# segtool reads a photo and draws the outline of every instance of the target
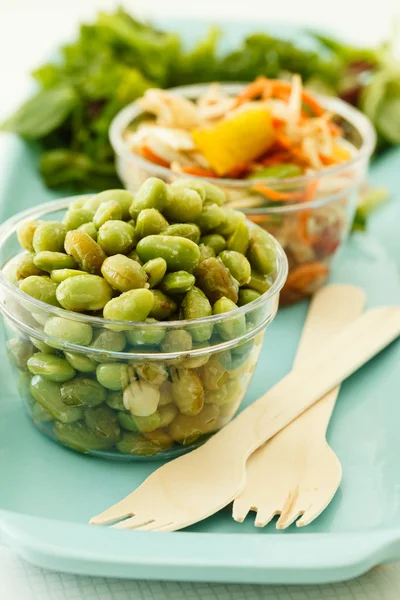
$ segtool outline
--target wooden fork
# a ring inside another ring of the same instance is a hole
[[[291,525],[301,515],[301,519],[296,522],[297,526],[305,526],[317,517],[331,501],[341,483],[342,471],[339,460],[326,441],[326,431],[339,391],[338,386],[260,448],[247,461],[247,479],[245,487],[235,500],[233,506],[233,518],[239,522],[243,522],[250,510],[256,512],[255,525],[262,528],[271,521],[274,516],[280,515],[276,525],[277,529],[283,529]],[[310,357],[322,352],[325,343],[362,313],[365,301],[365,295],[362,289],[349,285],[337,285],[326,285],[312,299],[305,323],[294,366],[297,370]]]
[[[300,369],[292,371],[203,445],[197,449],[166,464],[154,472],[130,495],[91,520],[91,524],[104,524],[125,519],[113,526],[124,529],[172,531],[189,526],[210,516],[229,504],[244,487],[246,480],[246,461],[253,452],[379,352],[400,335],[400,306],[373,308],[366,312],[342,332],[315,357],[310,360]]]

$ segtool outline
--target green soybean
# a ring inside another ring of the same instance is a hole
[[[35,229],[32,242],[33,249],[37,253],[43,251],[64,252],[64,243],[67,231],[66,227],[62,223],[56,222],[43,222]]]
[[[61,269],[75,269],[77,265],[75,260],[70,256],[64,253],[47,251],[43,251],[36,254],[34,258],[34,264],[39,268],[44,271],[50,272],[54,270]]]
[[[32,275],[21,281],[18,288],[23,292],[45,303],[55,306],[60,306],[56,294],[57,288],[57,284],[48,277],[42,276],[36,276]]]
[[[154,208],[162,213],[167,200],[167,186],[162,180],[154,177],[151,177],[146,180],[139,189],[134,198],[130,210],[130,214],[135,220],[140,212],[141,211],[148,208]]]
[[[124,254],[128,252],[133,247],[135,233],[134,229],[130,224],[120,220],[110,220],[103,223],[98,231],[97,242],[107,255]]]
[[[103,278],[96,275],[83,274],[75,277],[70,277],[60,283],[56,291],[56,296],[58,301],[62,307],[68,310],[80,312],[87,311],[94,311],[103,309],[112,298],[112,290],[109,284]]]
[[[145,262],[158,257],[163,258],[166,262],[170,271],[186,270],[190,272],[197,264],[200,258],[200,252],[198,246],[192,241],[186,238],[177,236],[151,235],[139,241],[137,245],[136,250],[141,260]]]
[[[97,367],[97,363],[90,358],[82,354],[73,353],[64,351],[64,355],[73,368],[78,371],[84,373],[90,373],[95,371]]]
[[[199,226],[193,223],[175,223],[170,225],[163,231],[163,235],[184,237],[191,240],[197,244],[199,243],[201,233]]]
[[[166,261],[162,258],[158,257],[150,260],[146,262],[143,266],[143,268],[148,277],[148,283],[151,289],[158,285],[163,278],[165,274],[167,269],[167,265]]]
[[[93,333],[92,328],[89,324],[59,317],[49,317],[44,326],[44,331],[48,336],[74,344],[86,346],[91,342]]]
[[[147,236],[162,233],[168,226],[168,222],[162,214],[156,208],[150,208],[146,209],[143,209],[139,214],[137,218],[135,230],[135,236],[137,240],[139,240]]]
[[[124,363],[114,362],[116,363],[105,363],[98,366],[96,370],[96,376],[99,383],[106,388],[113,391],[123,390],[129,383],[132,377],[134,378],[134,373],[130,369],[128,365]]]
[[[149,315],[153,307],[154,299],[152,292],[146,289],[135,289],[123,293],[119,297],[109,300],[104,307],[103,312],[104,318],[113,320],[128,321],[144,321]]]
[[[67,382],[62,384],[60,390],[62,401],[69,406],[85,406],[92,407],[97,406],[106,401],[107,393],[103,386],[93,379],[77,377]]]
[[[82,225],[92,222],[93,217],[94,213],[90,211],[83,208],[69,209],[64,216],[63,223],[68,230],[72,230],[77,229]]]
[[[225,238],[218,234],[208,234],[201,237],[200,242],[206,246],[211,247],[214,251],[215,255],[217,255],[225,249],[227,244]]]
[[[101,269],[102,275],[112,288],[121,292],[126,292],[132,289],[143,288],[147,282],[148,276],[145,268],[135,261],[121,254],[116,254],[116,255],[108,257],[104,262]]]
[[[160,289],[167,294],[179,294],[188,292],[193,286],[195,282],[195,277],[191,274],[185,271],[175,271],[177,272],[170,273],[166,275],[160,284]]]
[[[27,362],[27,366],[30,372],[35,375],[40,375],[46,380],[54,382],[64,382],[74,377],[75,371],[67,360],[58,356],[39,352],[29,358]]]
[[[78,423],[56,423],[54,427],[54,432],[59,442],[81,453],[87,453],[93,451],[102,451],[110,449],[113,445],[113,441],[99,436],[94,432],[89,429],[85,423],[80,422]]]
[[[249,262],[246,257],[242,254],[238,252],[231,250],[223,250],[219,255],[219,257],[239,284],[241,286],[249,282],[251,277],[251,267]]]
[[[30,386],[30,391],[33,397],[52,417],[54,419],[63,423],[72,423],[79,420],[83,417],[83,410],[79,407],[72,407],[65,405],[61,398],[60,386],[58,383],[47,380],[41,376],[37,375],[32,378]]]

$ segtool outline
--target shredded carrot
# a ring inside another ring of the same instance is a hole
[[[185,173],[195,176],[205,177],[212,178],[216,178],[217,176],[215,172],[211,170],[206,169],[196,166],[188,166],[186,167],[182,167],[182,171]]]
[[[255,214],[248,214],[247,217],[249,220],[253,222],[258,224],[263,223],[268,223],[270,219],[271,218],[267,215]]]
[[[287,149],[291,148],[292,144],[292,141],[282,132],[278,132],[274,143],[280,148],[287,150]]]
[[[262,184],[256,184],[252,187],[254,189],[268,198],[269,200],[274,201],[299,200],[303,198],[303,192],[288,192],[278,191],[267,187]]]
[[[146,158],[152,162],[161,166],[168,168],[170,167],[170,162],[166,161],[153,152],[148,146],[143,146],[142,148],[142,152],[145,157]]]
[[[324,155],[326,154],[319,153],[319,157],[321,161],[324,166],[331,166],[339,163],[339,161],[332,156]]]
[[[331,121],[328,121],[328,127],[331,133],[334,137],[342,136],[343,135],[343,131],[341,127],[335,123]]]
[[[272,125],[274,129],[280,129],[286,122],[285,120],[276,116],[273,116],[272,119]]]
[[[267,85],[269,85],[269,82],[266,77],[260,76],[253,81],[255,82],[250,83],[241,93],[237,95],[236,100],[236,105],[238,106],[244,102],[256,98],[261,95],[262,95],[265,90]]]
[[[308,246],[312,243],[312,239],[308,231],[308,220],[311,213],[311,209],[307,209],[305,210],[301,210],[298,216],[296,227],[297,234],[298,240]]]
[[[290,158],[290,154],[286,152],[277,152],[277,153],[270,155],[269,155],[264,158],[259,160],[259,164],[261,164],[265,166],[271,166],[279,164],[282,164],[286,162],[289,162]]]
[[[316,261],[316,262],[304,264],[299,266],[290,272],[286,282],[286,286],[291,289],[307,294],[313,293],[325,280],[329,273],[328,267],[323,263]]]
[[[304,195],[303,202],[310,202],[313,200],[318,187],[318,181],[317,179],[313,179],[307,184],[306,189]]]

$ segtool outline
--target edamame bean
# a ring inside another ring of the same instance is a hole
[[[238,283],[231,275],[230,271],[228,270],[220,259],[212,257],[201,262],[197,267],[195,272],[197,285],[207,296],[211,303],[215,303],[218,299],[224,296],[235,302],[238,300]]]
[[[222,209],[225,215],[225,219],[214,231],[214,233],[217,233],[226,237],[232,234],[235,230],[239,223],[245,220],[245,215],[242,213],[228,206],[223,206]]]
[[[134,229],[130,224],[120,220],[110,220],[103,223],[98,231],[97,242],[107,255],[124,254],[128,252],[133,247],[135,233]]]
[[[17,231],[17,237],[20,244],[24,249],[30,252],[34,252],[33,243],[33,237],[36,230],[39,225],[43,223],[43,221],[24,221],[19,227]]]
[[[192,223],[175,223],[170,225],[163,231],[163,235],[183,237],[191,240],[197,244],[199,243],[201,233],[199,228],[196,224]]]
[[[167,268],[167,264],[164,259],[159,257],[160,258],[155,258],[148,261],[143,265],[143,268],[146,273],[148,277],[148,283],[151,289],[158,285],[163,278],[166,272]]]
[[[168,294],[179,294],[188,292],[193,286],[195,282],[195,277],[191,274],[185,271],[176,271],[166,275],[160,284],[160,289],[164,292]]]
[[[67,231],[65,226],[61,223],[55,221],[53,222],[43,222],[37,226],[34,232],[32,243],[33,248],[36,253],[43,251],[64,252],[64,243]]]
[[[153,305],[151,310],[149,314],[149,317],[160,321],[166,319],[172,315],[176,310],[177,306],[173,299],[170,298],[166,295],[160,290],[155,289],[150,291],[153,295]]]
[[[172,391],[172,385],[170,381],[165,381],[160,387],[159,389],[160,395],[158,406],[161,407],[172,403],[173,402]]]
[[[148,208],[154,208],[158,210],[162,213],[167,200],[167,186],[162,180],[154,177],[150,177],[144,182],[136,194],[130,208],[130,214],[135,220],[141,211]]]
[[[149,208],[147,209],[143,209],[139,214],[137,218],[135,232],[136,239],[139,240],[149,235],[154,235],[159,234],[165,230],[168,226],[168,222],[164,217],[157,209],[153,208]]]
[[[64,404],[61,398],[60,386],[57,382],[50,381],[39,375],[35,375],[31,380],[30,391],[33,397],[52,417],[54,419],[63,423],[72,423],[79,420],[83,417],[82,409],[78,407],[70,407]]]
[[[247,285],[247,287],[261,294],[265,293],[272,285],[272,281],[270,275],[264,275],[252,269],[251,274],[251,278]]]
[[[77,229],[82,225],[91,222],[93,218],[94,213],[90,211],[83,208],[78,208],[76,209],[69,209],[64,216],[63,223],[68,230],[72,230]]]
[[[56,350],[48,345],[48,344],[40,340],[30,337],[30,339],[33,345],[41,352],[45,354],[56,354]]]
[[[225,214],[222,208],[216,204],[208,204],[208,203],[204,205],[201,215],[196,219],[196,223],[199,227],[202,233],[207,233],[207,232],[215,229],[223,223],[225,222]]]
[[[112,288],[121,292],[126,292],[133,289],[144,288],[148,278],[145,268],[135,261],[121,254],[116,254],[116,255],[108,257],[104,262],[101,269],[102,275]]]
[[[84,422],[66,424],[64,423],[56,423],[54,427],[54,432],[59,442],[81,453],[87,453],[91,451],[102,451],[110,449],[113,445],[112,441],[108,439],[100,437],[90,430]]]
[[[168,370],[166,366],[162,364],[158,363],[153,363],[149,362],[149,363],[140,364],[136,366],[136,371],[140,378],[153,384],[159,386],[168,379]]]
[[[43,422],[50,422],[54,420],[52,416],[48,411],[48,410],[44,408],[39,404],[35,402],[32,409],[32,417],[34,421]]]
[[[95,213],[100,205],[111,200],[118,202],[120,205],[122,213],[122,220],[130,220],[130,215],[129,210],[131,205],[133,201],[133,195],[129,191],[121,189],[112,189],[104,191],[89,199],[85,201],[84,208]]]
[[[62,401],[69,406],[85,406],[92,407],[97,406],[105,402],[107,395],[106,389],[96,381],[92,379],[80,377],[77,377],[61,385],[60,391]]]
[[[15,269],[16,280],[19,281],[26,278],[30,276],[36,276],[45,275],[44,271],[40,267],[35,264],[35,256],[31,254],[22,254],[18,259],[16,263],[16,271]]]
[[[159,425],[160,428],[168,427],[176,417],[178,413],[178,407],[173,403],[163,406],[159,406],[158,411],[161,419]]]
[[[129,386],[124,389],[123,396],[124,406],[133,416],[146,417],[154,413],[157,409],[160,396],[159,389],[155,386],[148,382],[143,380],[138,380],[132,382]]]
[[[125,407],[123,403],[123,396],[122,391],[112,391],[114,392],[109,392],[107,396],[106,403],[108,406],[114,410],[119,411],[126,411]]]
[[[200,413],[203,407],[204,401],[204,392],[202,382],[198,374],[192,370],[181,368],[171,368],[172,388],[172,392],[173,398],[181,413],[185,415],[194,416]]]
[[[134,289],[123,293],[118,297],[108,301],[103,310],[104,318],[113,320],[128,321],[144,321],[149,315],[153,307],[154,301],[154,297],[151,291],[146,289]]]
[[[214,404],[206,404],[197,416],[191,416],[182,414],[178,414],[177,416],[168,428],[168,432],[174,441],[184,445],[189,445],[193,443],[203,436],[214,431],[218,428],[218,424],[219,408]]]
[[[250,235],[248,227],[245,222],[239,222],[236,227],[236,228],[229,238],[227,244],[227,249],[239,252],[244,255],[246,254],[249,244],[250,239]]]
[[[46,380],[54,382],[64,382],[74,377],[75,371],[67,360],[58,356],[39,352],[34,354],[28,359],[27,366],[30,372],[34,375],[40,375]]]
[[[56,283],[60,283],[70,277],[78,276],[83,274],[82,271],[75,269],[55,269],[57,270],[53,270],[50,274],[51,279]]]
[[[268,233],[259,227],[253,227],[250,233],[250,240],[247,255],[253,269],[258,271],[263,274],[270,274],[274,272],[276,268],[276,257],[274,245],[272,240]]]
[[[49,317],[44,326],[44,330],[47,335],[53,338],[65,341],[74,344],[86,346],[89,345],[92,339],[93,332],[91,326],[85,323],[59,317]]]
[[[221,252],[226,248],[226,241],[224,237],[218,234],[208,234],[200,237],[200,242],[206,246],[211,247],[214,251],[215,255],[217,255]]]
[[[246,330],[246,322],[245,315],[242,314],[230,319],[226,319],[222,322],[217,324],[216,327],[221,338],[225,340],[233,339],[244,334]],[[237,309],[237,305],[228,298],[222,297],[213,305],[213,314],[216,315],[231,311]]]
[[[210,358],[206,365],[201,369],[201,378],[204,386],[206,390],[217,390],[223,387],[229,376],[229,373],[222,365],[217,358]]]
[[[182,313],[185,320],[192,320],[207,317],[212,315],[212,307],[206,295],[198,287],[193,286],[189,292],[185,296],[181,305]],[[190,326],[190,332],[194,341],[201,342],[208,340],[211,336],[213,331],[213,324],[207,325]]]
[[[210,246],[206,246],[205,244],[201,243],[199,246],[200,254],[200,258],[199,263],[209,258],[214,257],[215,257],[215,253],[214,249]]]
[[[120,426],[124,429],[128,431],[131,431],[138,432],[138,428],[136,424],[135,418],[133,416],[130,412],[123,412],[119,411],[117,415],[117,419]]]
[[[42,251],[35,255],[33,261],[36,266],[43,271],[51,272],[51,271],[59,269],[75,269],[77,265],[73,257],[61,252]]]
[[[170,271],[186,270],[190,272],[197,264],[200,258],[200,252],[197,244],[186,238],[177,236],[151,235],[141,239],[137,245],[136,250],[140,258],[145,262],[158,257],[164,258]]]
[[[65,238],[65,251],[74,258],[82,270],[92,274],[100,274],[102,265],[107,256],[98,243],[93,240],[88,234],[83,231],[76,230],[74,231],[69,231]]]
[[[100,438],[108,441],[114,445],[120,438],[120,428],[117,419],[117,414],[112,409],[107,406],[98,406],[100,407],[90,408],[85,411],[85,422],[88,428]]]
[[[243,289],[239,290],[239,295],[238,306],[242,306],[247,304],[259,298],[261,294],[255,290],[251,289]]]
[[[182,330],[171,330],[167,332],[161,345],[162,352],[168,353],[186,351],[192,350],[192,336],[188,331]]]
[[[163,212],[168,219],[179,223],[196,221],[201,215],[203,207],[203,202],[200,194],[196,191],[187,187],[180,187],[171,185],[167,196],[167,200]]]
[[[225,250],[220,253],[219,257],[227,268],[228,268],[232,276],[239,284],[241,286],[249,282],[251,277],[251,267],[249,262],[246,257],[242,254],[238,252],[231,250]]]
[[[115,362],[116,363],[104,363],[99,365],[96,370],[96,376],[99,383],[104,387],[110,390],[115,391],[122,390],[127,387],[132,379],[135,379],[134,371],[127,364]]]
[[[149,416],[143,417],[135,416],[134,419],[138,431],[145,433],[152,432],[161,427],[161,414],[157,411]]]
[[[28,339],[16,337],[11,339],[7,343],[7,349],[12,363],[16,365],[19,369],[23,370],[27,370],[27,362],[32,355],[34,354],[35,350],[33,345]]]
[[[57,283],[53,282],[49,277],[43,276],[34,276],[32,275],[21,281],[18,288],[23,292],[45,303],[55,306],[60,306],[56,296],[57,287]]]
[[[129,331],[125,331],[125,335],[127,340],[129,344],[136,346],[147,345],[145,346],[159,345],[162,341],[165,335],[165,328],[161,326],[159,327],[147,327],[141,328],[137,327]],[[147,318],[144,323],[157,323],[157,319]]]
[[[159,440],[153,441],[138,433],[132,432],[124,432],[121,440],[117,442],[116,447],[121,453],[140,456],[153,456],[165,450],[166,449],[165,440],[163,445],[161,445]]]
[[[97,367],[97,363],[90,358],[82,354],[73,353],[64,351],[64,355],[65,357],[74,369],[83,373],[90,373],[95,371]]]
[[[124,334],[120,332],[106,329],[102,329],[96,331],[93,337],[91,347],[109,352],[119,352],[123,351],[126,345],[126,340]]]
[[[93,223],[91,222],[87,222],[89,223],[85,223],[78,227],[78,231],[81,231],[87,234],[95,241],[97,241],[97,237],[98,233],[97,229]]]
[[[113,220],[122,220],[122,210],[120,205],[117,201],[113,200],[109,200],[100,204],[93,217],[93,222],[98,230],[102,225],[108,221]]]
[[[109,284],[103,278],[96,275],[83,274],[75,277],[70,277],[60,283],[56,291],[56,296],[58,301],[62,307],[68,310],[79,312],[100,310],[108,304],[112,297],[112,290]]]

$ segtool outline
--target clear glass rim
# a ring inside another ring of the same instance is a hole
[[[0,287],[4,289],[19,300],[30,303],[40,311],[45,312],[50,315],[87,323],[91,325],[101,327],[120,326],[124,329],[129,329],[133,331],[137,328],[149,330],[158,329],[163,326],[167,329],[176,329],[189,328],[193,326],[221,323],[226,319],[230,319],[256,309],[261,306],[271,298],[279,293],[285,283],[288,273],[288,262],[284,250],[278,242],[272,235],[268,234],[274,243],[277,259],[277,276],[271,287],[267,291],[254,301],[227,313],[191,320],[160,321],[155,323],[128,321],[117,321],[69,311],[65,309],[52,306],[34,298],[23,292],[12,283],[6,279],[2,270],[5,265],[0,265]],[[21,212],[6,220],[0,227],[0,249],[9,237],[17,231],[19,225],[24,221],[39,219],[43,216],[56,211],[66,209],[73,200],[93,197],[93,194],[85,194],[51,201]]]
[[[272,186],[277,185],[298,186],[305,185],[313,181],[339,174],[349,167],[357,165],[361,161],[369,159],[376,145],[376,133],[369,119],[357,109],[340,99],[318,94],[314,94],[318,101],[330,111],[348,121],[358,132],[362,141],[361,146],[349,161],[328,167],[317,173],[282,179],[276,178],[252,179],[251,185],[263,184],[267,183]],[[152,173],[161,177],[184,177],[170,169],[156,164],[132,152],[127,148],[122,135],[128,125],[143,112],[136,101],[123,108],[114,118],[109,129],[109,136],[110,142],[117,157],[123,157],[127,162],[132,162],[147,170],[151,167]],[[247,189],[250,181],[237,179],[221,178],[211,178],[190,176],[190,178],[204,180],[222,186],[238,189]],[[195,84],[170,88],[169,91],[194,98],[211,84]],[[221,82],[221,86],[230,94],[239,93],[247,83],[229,83]],[[298,202],[282,207],[275,207],[274,212],[283,212],[283,208],[288,212],[302,202]],[[308,202],[307,207],[313,206],[313,202]],[[263,210],[262,206],[259,211]]]

